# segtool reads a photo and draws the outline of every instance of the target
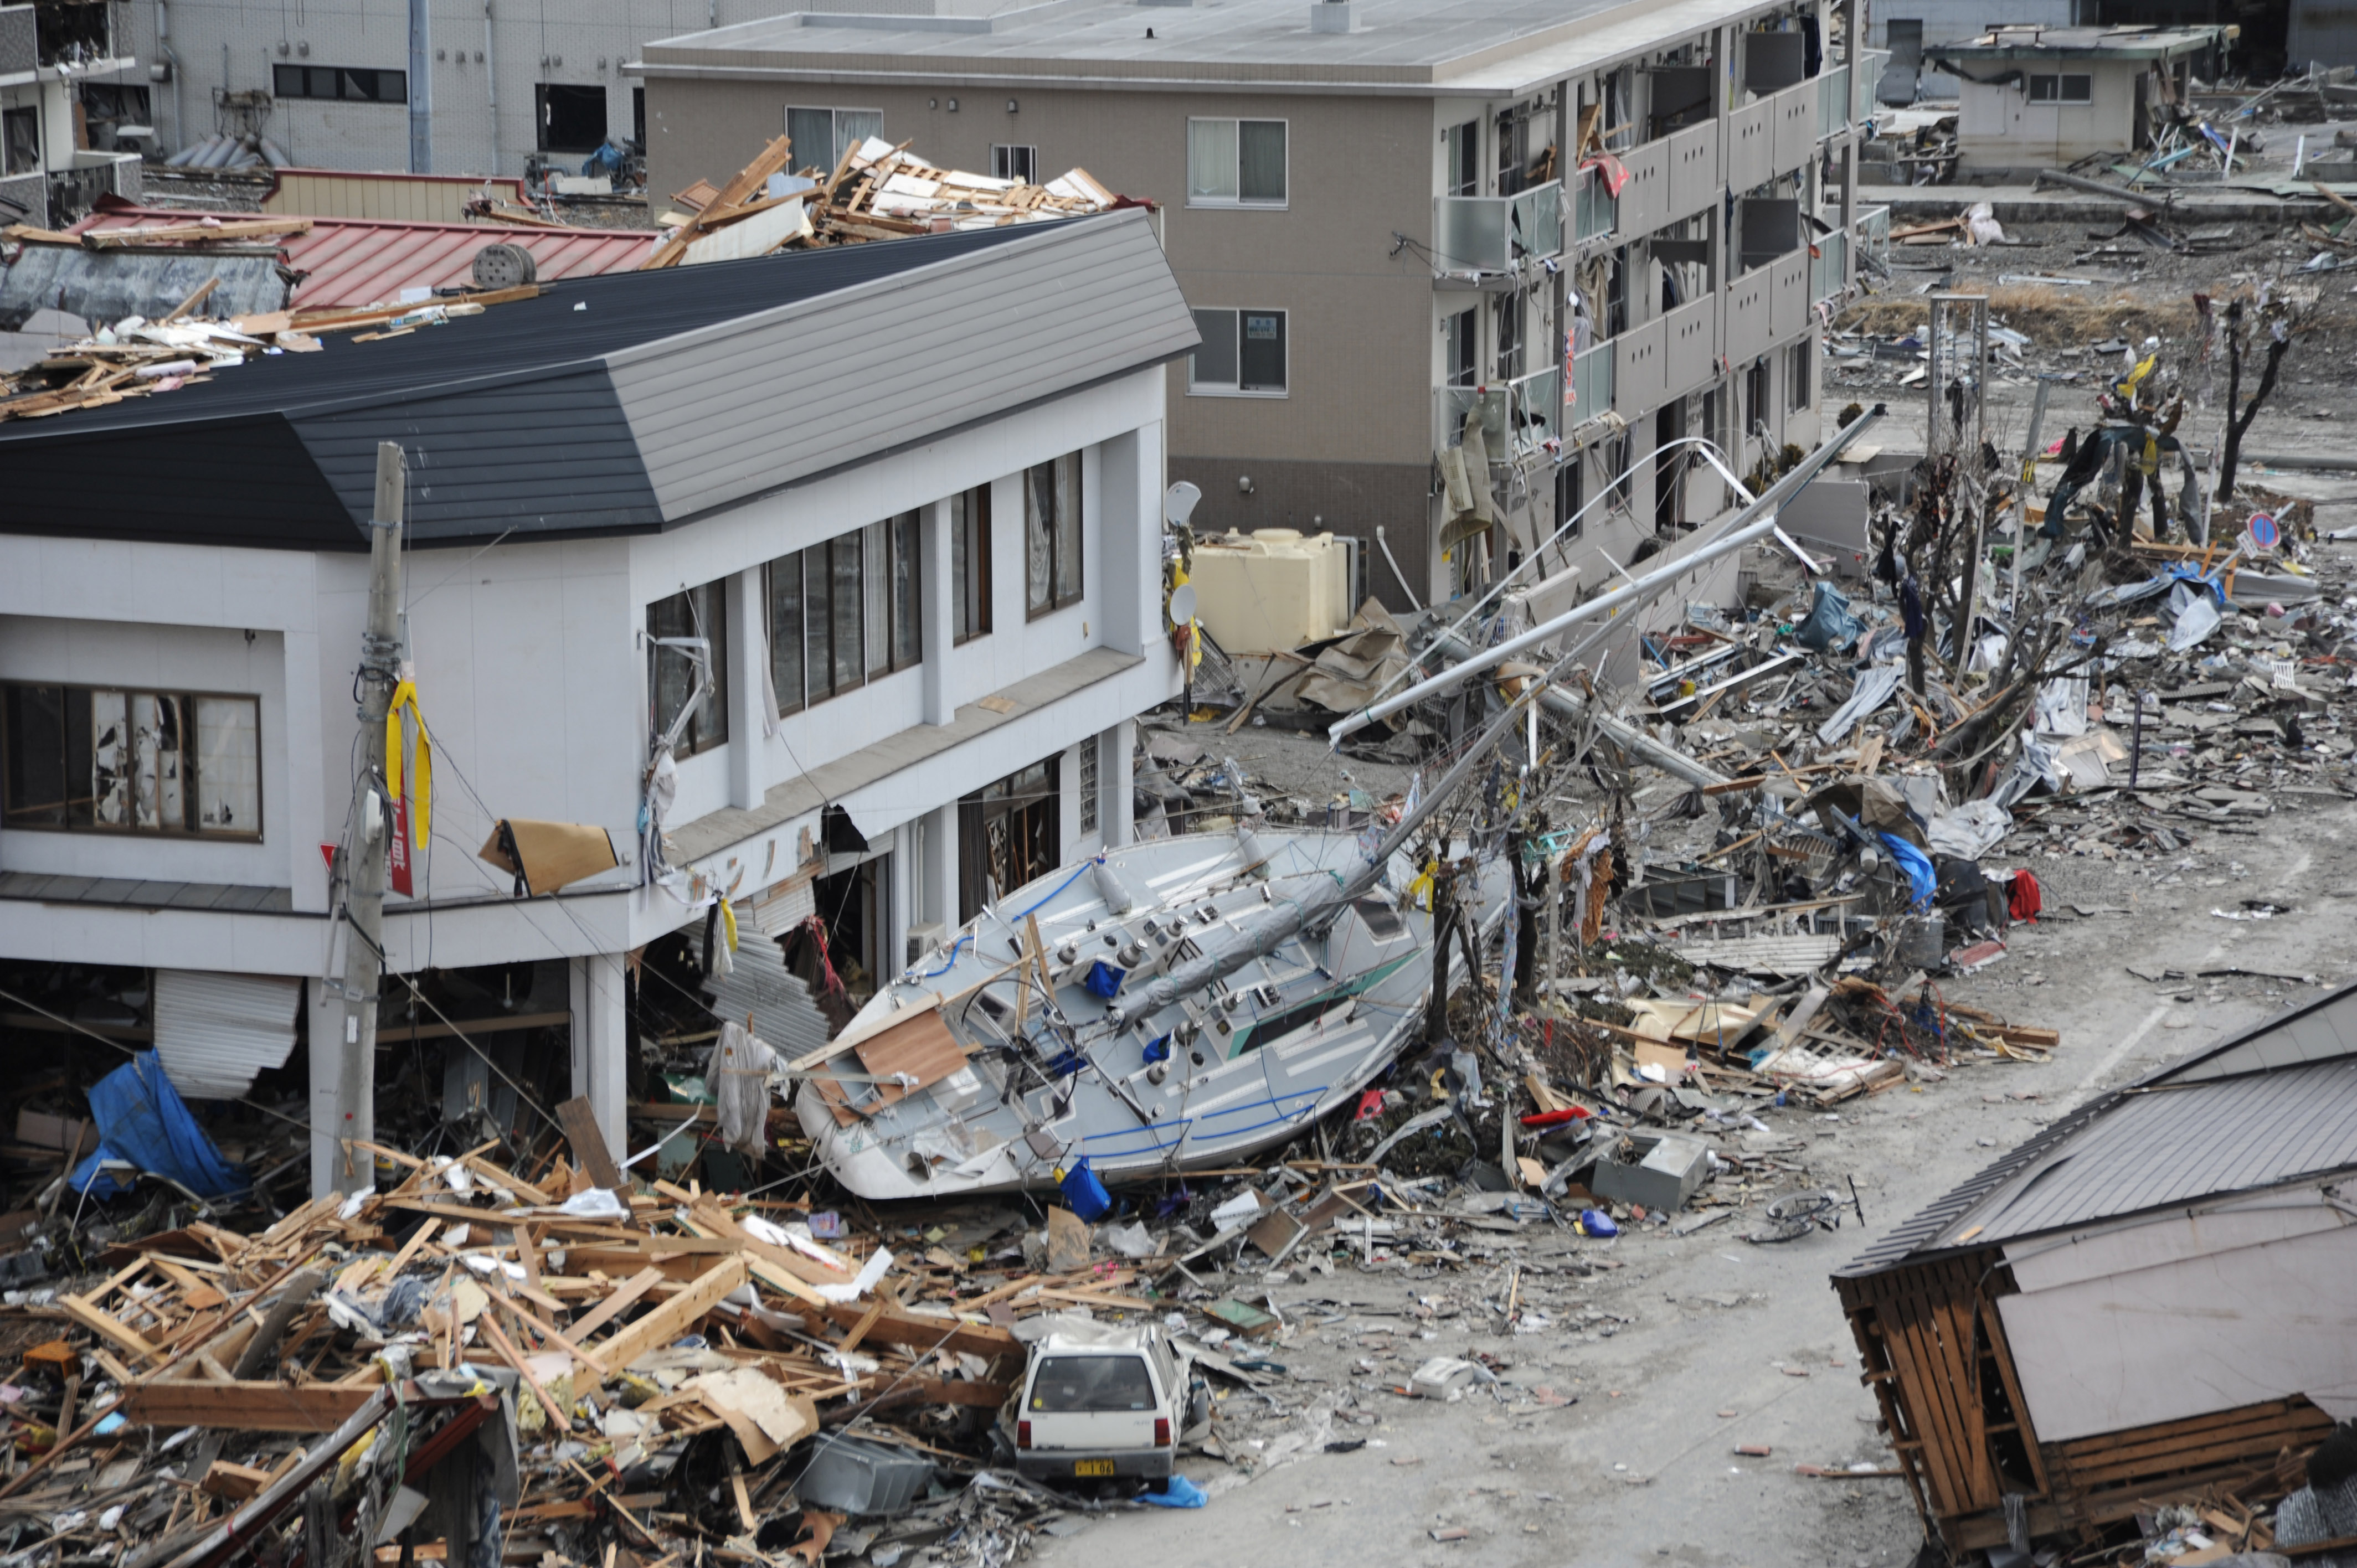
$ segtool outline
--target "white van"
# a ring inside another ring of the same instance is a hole
[[[1019,1475],[1042,1481],[1171,1476],[1178,1444],[1209,1428],[1209,1394],[1188,1357],[1174,1349],[1157,1325],[1114,1326],[1069,1317],[1032,1346],[1026,1377],[1000,1417]]]

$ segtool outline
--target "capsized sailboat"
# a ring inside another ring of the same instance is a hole
[[[826,1050],[802,1061],[794,1105],[822,1162],[850,1189],[869,1199],[944,1197],[1048,1186],[1082,1159],[1104,1177],[1226,1166],[1287,1140],[1361,1090],[1420,1034],[1434,969],[1431,916],[1410,889],[1417,872],[1399,838],[1260,826],[1134,843],[1056,872],[1008,896],[882,990]],[[1492,855],[1457,894],[1485,930],[1503,917],[1512,893],[1506,860]]]

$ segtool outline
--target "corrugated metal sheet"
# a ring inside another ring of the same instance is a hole
[[[294,289],[292,303],[298,308],[339,308],[393,303],[404,289],[450,287],[471,284],[473,257],[488,243],[512,243],[532,252],[541,282],[633,271],[651,254],[657,238],[651,231],[542,230],[479,223],[404,221],[339,216],[314,218],[311,231],[279,241],[289,267],[308,274]],[[124,231],[183,224],[221,214],[136,209],[95,213],[74,226],[71,232]],[[198,282],[229,260],[162,258],[181,266],[199,266]],[[273,263],[248,262],[274,280]],[[238,305],[237,310],[280,308],[275,305]]]
[[[1189,308],[1143,210],[1037,227],[984,252],[954,254],[825,297],[611,353],[607,360],[667,521],[674,521],[866,455],[1040,400],[1185,351],[1200,341]],[[780,372],[823,364],[824,376]]]
[[[1976,1225],[1975,1243],[1996,1242],[2283,1182],[2357,1165],[2357,1060],[2343,1059],[2179,1088],[2158,1087],[2125,1097],[2078,1136],[2029,1165],[1956,1222],[1962,1230]]]
[[[159,969],[155,974],[154,1023],[155,1048],[174,1085],[184,1099],[230,1099],[246,1094],[258,1072],[284,1066],[295,1044],[296,1015],[301,1004],[302,982],[294,979]]]
[[[2145,1082],[2186,1082],[2221,1078],[2310,1061],[2357,1055],[2357,985],[2343,986],[2306,1005],[2276,1015],[2149,1076]]]
[[[312,168],[282,169],[271,192],[263,199],[263,211],[274,215],[294,215],[456,223],[464,220],[467,203],[487,191],[497,199],[522,205],[524,199],[520,179]]]
[[[782,948],[776,940],[741,929],[732,972],[706,983],[712,1013],[717,1020],[743,1024],[750,1014],[753,1032],[788,1061],[825,1046],[829,1026],[802,982],[786,968]],[[692,945],[700,945],[700,938],[692,938]]]
[[[748,921],[765,936],[777,939],[816,913],[813,883],[808,879],[781,883],[739,904],[740,922]]]

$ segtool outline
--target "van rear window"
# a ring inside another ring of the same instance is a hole
[[[1053,1413],[1092,1413],[1142,1412],[1155,1408],[1155,1397],[1147,1367],[1140,1357],[1116,1356],[1052,1357],[1042,1361],[1032,1385],[1028,1408],[1035,1412]]]

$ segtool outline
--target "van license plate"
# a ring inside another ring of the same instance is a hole
[[[1110,1459],[1085,1459],[1074,1461],[1074,1474],[1078,1477],[1113,1477],[1115,1473],[1114,1460]]]

